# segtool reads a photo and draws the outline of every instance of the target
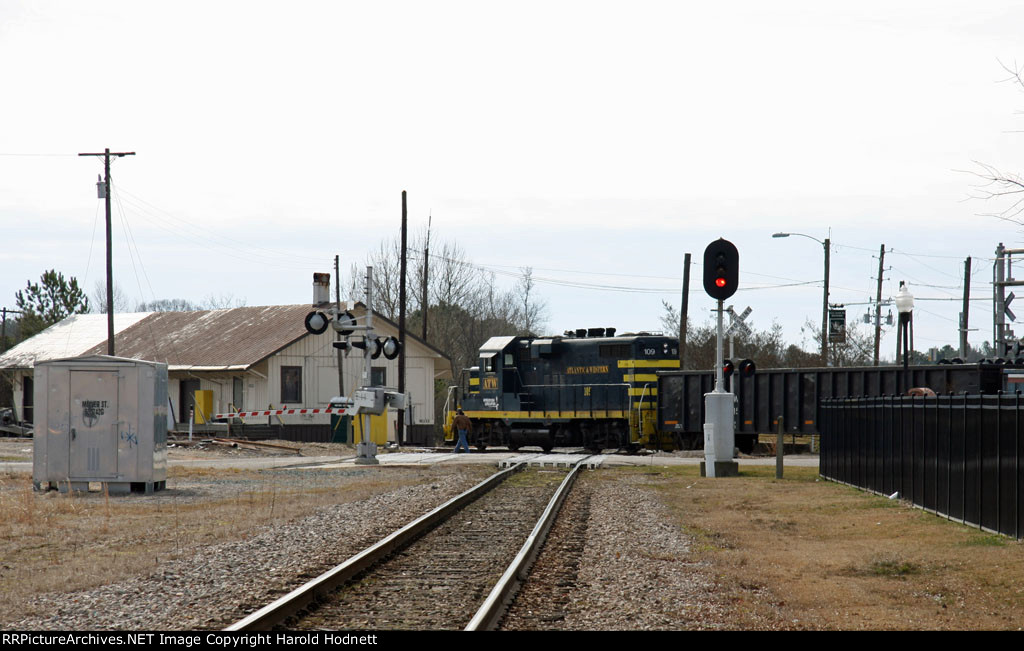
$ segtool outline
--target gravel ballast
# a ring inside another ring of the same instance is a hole
[[[26,601],[21,612],[35,615],[19,618],[8,612],[1,627],[5,630],[217,630],[225,627],[380,539],[423,513],[478,482],[483,468],[448,466],[431,471],[420,484],[392,489],[361,501],[318,509],[313,515],[258,530],[248,538],[199,547],[175,560],[160,560],[155,569],[129,579],[81,591],[40,595]],[[604,475],[605,471],[592,471],[575,489],[587,503],[583,522],[573,526],[585,536],[573,572],[573,586],[565,585],[559,620],[532,619],[528,610],[519,616],[515,629],[628,630],[722,628],[723,610],[714,600],[713,583],[704,567],[690,560],[690,541],[659,500],[648,477],[630,473]],[[192,499],[203,500],[218,493],[203,484],[186,490]],[[298,488],[308,481],[301,470],[286,472]],[[201,481],[215,485],[226,480],[212,476]]]

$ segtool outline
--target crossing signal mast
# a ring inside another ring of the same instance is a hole
[[[383,413],[390,407],[402,410],[406,408],[407,398],[405,394],[387,390],[383,387],[372,386],[371,360],[383,355],[390,361],[398,356],[401,349],[401,341],[395,337],[377,338],[373,330],[373,310],[372,306],[373,288],[372,266],[366,268],[366,313],[365,324],[360,325],[352,313],[333,306],[322,308],[329,303],[330,274],[314,274],[314,309],[305,317],[305,329],[311,334],[318,335],[324,333],[329,325],[345,339],[331,343],[334,347],[347,352],[354,347],[363,350],[364,360],[363,386],[355,391],[351,400],[341,397],[332,399],[331,404],[351,404],[356,414],[363,416],[362,439],[357,445],[356,464],[377,464],[376,447],[370,436],[371,427],[370,415]],[[362,338],[350,341],[350,336],[359,331],[363,333]]]
[[[725,391],[725,364],[723,358],[723,302],[737,292],[739,277],[739,254],[735,245],[723,238],[708,245],[704,255],[704,288],[708,295],[717,300],[716,379],[714,391],[705,395],[704,449],[705,453],[704,474],[709,477],[738,475],[738,465],[733,459],[735,436],[734,426],[735,396]],[[733,365],[730,361],[730,374]]]

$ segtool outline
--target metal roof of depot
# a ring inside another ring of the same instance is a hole
[[[102,344],[102,352],[106,354],[107,326],[107,314],[76,314],[68,317],[38,334],[18,344],[0,355],[0,368],[31,368],[38,361],[80,356],[86,351]],[[115,343],[117,334],[149,316],[150,312],[118,313],[114,315]]]
[[[311,308],[307,305],[244,307],[219,310],[184,312],[157,312],[115,335],[115,351],[120,356],[166,361],[171,370],[243,370],[261,361],[306,335],[304,318]],[[104,343],[82,353],[89,354],[104,352]]]
[[[184,312],[147,312],[115,315],[115,352],[116,356],[165,362],[171,371],[239,371],[247,369],[287,347],[308,334],[304,324],[306,315],[312,308],[306,304],[294,305],[242,307],[228,309]],[[0,355],[0,369],[31,368],[39,361],[103,354],[107,352],[106,314],[82,314],[69,317]],[[406,332],[407,336],[449,364],[447,372],[450,376],[450,361],[440,350]],[[395,324],[375,312],[375,317],[396,328]],[[365,306],[357,302],[352,310],[365,310]]]

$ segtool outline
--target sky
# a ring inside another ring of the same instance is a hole
[[[401,228],[401,191],[407,191],[411,232],[432,224],[432,242],[456,241],[471,262],[509,288],[522,268],[532,268],[551,334],[583,327],[617,327],[620,332],[662,329],[663,303],[680,304],[684,254],[691,253],[690,316],[698,324],[711,322],[714,303],[701,289],[703,250],[722,236],[740,251],[740,288],[729,302],[758,330],[780,324],[788,341],[815,349],[802,325],[821,326],[824,239],[830,239],[830,302],[845,305],[852,328],[876,293],[879,248],[886,246],[883,297],[888,300],[905,280],[915,298],[915,347],[957,346],[966,257],[972,257],[970,343],[992,340],[992,263],[996,246],[1021,247],[1021,228],[990,216],[1008,205],[978,198],[982,164],[1014,174],[1024,169],[1024,91],[1006,71],[1024,68],[1024,5],[1010,1],[803,2],[473,2],[219,1],[156,3],[104,0],[0,0],[0,307],[15,308],[15,293],[50,268],[77,278],[90,296],[104,280],[104,204],[95,191],[103,160],[78,153],[135,152],[112,162],[115,281],[131,302],[219,297],[254,306],[310,302],[313,272],[331,272],[336,254],[345,273]],[[895,356],[895,328],[884,329],[882,358]],[[805,235],[774,240],[777,231]]]

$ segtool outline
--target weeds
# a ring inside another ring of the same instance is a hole
[[[904,578],[908,576],[918,574],[922,569],[915,563],[897,558],[881,558],[873,561],[870,566],[870,573],[876,576],[880,576],[894,578]]]
[[[995,547],[1002,547],[1008,545],[1009,539],[1004,536],[997,534],[990,534],[988,535],[979,533],[970,537],[961,543],[962,546],[973,547],[975,546],[986,547],[990,546]]]

